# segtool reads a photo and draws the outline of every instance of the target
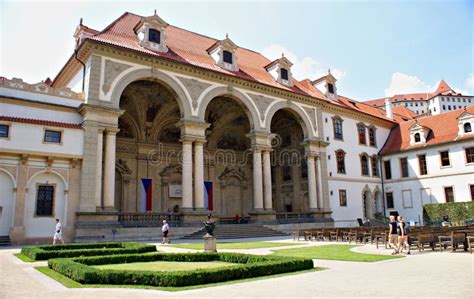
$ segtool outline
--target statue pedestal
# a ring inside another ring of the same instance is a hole
[[[214,236],[207,234],[203,237],[204,243],[204,252],[217,252],[216,247],[216,239]]]

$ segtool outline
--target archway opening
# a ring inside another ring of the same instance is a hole
[[[172,165],[179,165],[179,153],[182,147],[180,140],[181,132],[177,124],[181,118],[181,111],[177,94],[165,84],[154,79],[147,79],[133,82],[126,87],[120,97],[120,109],[124,110],[124,114],[119,118],[119,131],[117,138],[116,166],[126,171],[131,179],[125,183],[121,174],[116,173],[116,184],[115,209],[121,212],[164,212],[181,207],[181,192],[169,192],[170,187],[174,190],[181,188],[181,181],[174,180],[171,184],[160,177],[160,173],[166,168]],[[152,201],[147,204],[141,201]],[[147,191],[151,194],[146,196]]]
[[[251,126],[246,109],[237,99],[229,96],[219,96],[212,99],[205,111],[205,120],[209,125],[206,134],[207,143],[205,144],[204,171],[205,180],[216,182],[214,196],[214,211],[221,217],[234,217],[237,215],[246,217],[252,210],[252,204],[253,200],[252,189],[247,187],[251,177],[251,159],[249,159],[250,140],[247,136],[251,129]]]
[[[363,218],[366,219],[370,219],[374,216],[372,215],[371,198],[371,194],[370,190],[365,190],[363,193],[362,198]]]
[[[0,200],[0,236],[8,236],[12,223],[13,219],[14,201],[13,191],[14,185],[13,179],[5,172],[0,170],[0,195],[1,193]]]
[[[273,200],[273,206],[276,212],[305,212],[309,211],[308,181],[308,175],[303,142],[304,138],[304,133],[301,121],[291,110],[281,109],[276,112],[272,118],[270,128],[272,133],[277,135],[272,143],[273,150],[272,155],[272,185],[274,192],[272,192]]]

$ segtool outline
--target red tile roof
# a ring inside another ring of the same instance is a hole
[[[404,106],[394,106],[396,107],[392,107],[392,112],[408,119],[414,119],[417,115],[415,112],[409,109]]]
[[[474,135],[459,137],[458,134],[458,122],[457,118],[465,111],[474,115],[474,106],[470,106],[465,109],[460,109],[440,114],[399,123],[399,125],[392,129],[387,141],[380,153],[383,155],[414,149],[460,140],[470,139],[474,139]],[[431,130],[428,135],[427,142],[423,144],[410,145],[410,128],[416,123]]]
[[[0,116],[0,121],[4,121],[22,123],[38,125],[44,126],[59,127],[73,129],[83,129],[81,124],[77,124],[60,122],[45,120],[35,119],[23,118],[7,116]]]
[[[389,119],[386,115],[386,111],[379,108],[373,107],[363,102],[359,102],[349,98],[342,96],[338,96],[338,104],[346,107],[363,113],[368,114],[387,120],[395,122],[400,122],[406,120],[399,115],[395,114],[393,119]]]
[[[170,25],[166,27],[165,32],[166,38],[166,44],[169,49],[168,53],[163,53],[150,50],[140,46],[134,28],[143,17],[127,12],[99,33],[87,38],[88,39],[136,51],[146,54],[169,59],[185,64],[188,64],[225,74],[253,81],[305,95],[316,96],[321,99],[325,99],[324,95],[320,93],[316,95],[312,92],[305,89],[298,80],[294,80],[294,86],[290,87],[280,84],[274,80],[272,76],[266,71],[265,67],[272,62],[261,54],[244,48],[238,47],[236,53],[239,70],[237,73],[218,66],[208,52],[208,49],[214,45],[218,40]]]
[[[212,57],[208,54],[208,49],[214,45],[219,40],[170,25],[165,28],[166,44],[169,50],[167,54],[153,51],[140,46],[134,29],[143,17],[130,13],[125,13],[103,30],[86,39],[103,43],[119,47],[162,58],[174,60],[180,63],[187,64],[207,69],[213,71],[247,80],[256,82],[277,88],[316,98],[339,105],[384,119],[389,120],[383,111],[358,102],[355,106],[334,101],[329,100],[320,90],[314,87],[309,79],[298,81],[293,78],[294,85],[290,87],[279,83],[269,74],[265,68],[272,62],[261,54],[254,51],[239,47],[236,50],[239,71],[235,72],[222,68],[216,64]]]

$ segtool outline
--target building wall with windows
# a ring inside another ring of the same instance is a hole
[[[382,161],[390,161],[392,178],[387,180],[384,173],[384,186],[385,198],[389,192],[395,201],[393,206],[387,205],[387,214],[395,211],[406,217],[406,219],[421,223],[423,218],[423,205],[431,203],[460,202],[473,200],[474,170],[474,160],[468,162],[468,153],[470,148],[474,155],[474,142],[472,141],[456,142],[435,146],[384,156]],[[420,157],[426,156],[426,166],[427,174],[423,175],[420,169]],[[402,163],[403,159],[407,159],[406,174],[402,169]],[[451,189],[448,188],[452,188],[453,196],[450,196]],[[448,197],[445,195],[448,191]]]
[[[375,214],[383,215],[383,207],[381,189],[380,169],[378,159],[378,154],[389,134],[391,128],[383,124],[371,122],[361,117],[323,112],[323,121],[325,141],[329,143],[327,147],[329,196],[335,224],[341,226],[354,224],[357,218],[374,218]],[[367,172],[363,173],[362,156],[367,157]],[[365,144],[360,142],[362,138],[359,130],[362,126],[365,130]],[[341,159],[342,153],[344,157],[344,172],[338,164],[338,158]],[[371,139],[368,131],[372,129],[375,133],[375,139],[371,146]],[[338,122],[342,122],[342,140],[338,125]],[[346,199],[344,204],[344,190]]]

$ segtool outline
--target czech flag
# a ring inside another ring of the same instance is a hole
[[[152,179],[144,178],[141,179],[142,182],[141,187],[141,197],[140,208],[140,212],[147,212],[152,210]]]
[[[205,181],[204,184],[204,204],[206,209],[210,211],[214,210],[213,209],[213,183],[210,181]]]

